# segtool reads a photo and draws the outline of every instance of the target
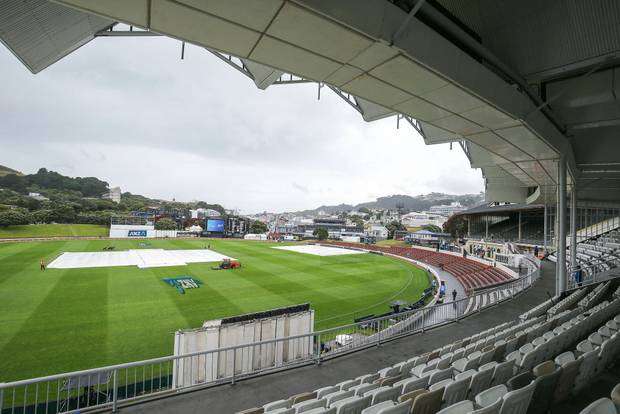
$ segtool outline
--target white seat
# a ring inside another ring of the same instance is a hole
[[[340,390],[346,391],[352,387],[360,384],[361,381],[356,379],[352,379],[354,380],[349,380],[338,383],[338,384],[335,385],[340,388]]]
[[[378,371],[380,378],[384,378],[396,376],[396,375],[400,374],[401,368],[398,366],[390,366],[392,367],[387,367],[382,369]]]
[[[326,407],[327,403],[326,399],[311,399],[295,404],[291,408],[295,408],[295,413],[299,414],[313,409],[318,408]]]
[[[442,388],[444,388],[454,380],[452,379],[444,379],[444,380],[437,382],[429,386],[428,389],[429,391],[433,391]]]
[[[413,402],[414,401],[410,399],[406,401],[398,404],[391,401],[387,401],[374,405],[363,410],[361,414],[409,414],[411,411],[411,407]]]
[[[504,395],[508,393],[508,388],[503,384],[498,385],[483,391],[475,396],[475,402],[477,406],[482,407],[486,407],[495,404],[497,401],[502,399]]]
[[[466,399],[468,394],[470,382],[470,378],[465,378],[458,380],[453,380],[445,386],[443,397],[443,401],[446,406],[451,405]]]
[[[493,377],[493,370],[483,370],[478,372],[472,376],[469,387],[469,394],[473,397],[482,391],[489,388]]]
[[[554,361],[556,365],[563,366],[567,363],[575,360],[575,356],[572,352],[568,351],[558,355],[555,359]]]
[[[278,408],[278,409],[267,411],[265,411],[265,413],[274,414],[295,414],[295,409],[291,408]]]
[[[501,409],[501,414],[526,414],[528,408],[535,390],[537,383],[536,381],[532,381],[529,385],[513,391],[509,392],[503,396],[503,401]]]
[[[354,396],[354,392],[349,390],[345,391],[341,390],[327,395],[325,397],[327,401],[327,405],[330,406],[334,403],[340,400]]]
[[[511,361],[504,361],[506,362],[499,363],[494,369],[491,385],[493,386],[505,383],[513,376],[514,372],[514,363]]]
[[[588,341],[594,345],[596,346],[600,346],[604,340],[604,339],[600,333],[596,332],[594,332],[588,337]]]
[[[480,408],[470,412],[470,414],[500,414],[500,411],[503,401],[502,399],[498,399],[495,403],[485,407]]]
[[[331,408],[316,408],[305,412],[304,414],[336,414],[336,412],[337,408],[335,407]]]
[[[263,408],[265,412],[274,411],[274,410],[283,408],[287,409],[291,407],[291,402],[290,400],[281,400],[275,401],[265,404]]]
[[[445,368],[447,369],[439,370],[435,371],[431,376],[430,374],[429,383],[431,385],[437,382],[441,381],[445,379],[452,378],[452,374],[453,372],[452,368]]]
[[[477,368],[478,364],[478,360],[476,359],[462,358],[451,364],[451,365],[453,369],[459,372],[463,372],[468,370]]]
[[[331,405],[330,403],[330,408],[336,407],[337,409],[336,414],[360,414],[366,408],[370,406],[371,400],[371,396],[359,397],[357,395],[337,401]]]
[[[364,393],[373,389],[379,388],[379,384],[375,383],[371,384],[364,383],[352,387],[348,390],[354,391],[355,395],[362,396]]]
[[[368,374],[355,378],[358,380],[360,380],[360,384],[371,383],[380,378],[379,372],[374,374]]]
[[[430,377],[426,376],[421,378],[414,378],[412,377],[401,380],[397,382],[392,386],[395,388],[399,388],[401,395],[417,389],[423,389],[427,387],[429,382],[429,378]]]
[[[472,412],[474,409],[474,404],[468,400],[464,400],[451,405],[437,412],[436,414],[466,414]]]
[[[588,340],[583,340],[578,344],[576,348],[579,352],[583,354],[594,351],[595,350],[595,346]]]
[[[489,362],[480,366],[479,365],[478,371],[491,370],[492,370],[499,364],[495,361],[490,361],[492,362]]]
[[[456,374],[454,378],[456,380],[460,380],[470,378],[475,374],[477,373],[477,371],[473,369],[472,369]]]
[[[397,399],[400,394],[399,388],[392,387],[384,386],[379,388],[368,391],[363,396],[371,396],[372,399],[370,404],[374,405],[380,402],[391,400],[394,401]]]
[[[339,391],[339,388],[335,386],[326,386],[328,387],[323,387],[318,389],[313,392],[315,392],[317,396],[318,397],[315,398],[320,399],[329,394]]]
[[[606,398],[602,398],[595,401],[582,410],[579,414],[618,414],[616,408],[614,404],[610,399]]]

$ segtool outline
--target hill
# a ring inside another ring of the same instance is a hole
[[[2,165],[0,165],[0,177],[10,174],[18,175],[19,176],[23,175],[24,174],[18,171]]]
[[[225,211],[221,205],[199,201],[188,203],[155,199],[127,192],[122,194],[120,203],[116,203],[111,200],[100,198],[111,189],[108,183],[95,177],[70,177],[41,167],[35,174],[24,174],[6,167],[1,167],[5,174],[0,174],[0,227],[24,225],[29,224],[70,223],[104,225],[109,224],[111,216],[124,215],[134,211],[149,212],[157,216],[169,216],[176,219],[179,225],[186,226],[190,216],[189,209],[201,207],[216,210],[224,215]],[[39,193],[32,198],[29,193]]]
[[[428,210],[431,206],[449,204],[453,202],[458,202],[467,207],[478,205],[484,202],[484,196],[482,193],[478,194],[472,194],[456,195],[435,192],[427,194],[415,196],[403,195],[392,195],[377,198],[375,201],[360,203],[355,205],[343,204],[327,206],[323,205],[315,209],[299,211],[294,213],[305,215],[315,215],[320,211],[330,214],[336,214],[342,212],[348,212],[358,210],[363,208],[370,209],[388,209],[393,210],[400,209],[404,212],[419,211]]]

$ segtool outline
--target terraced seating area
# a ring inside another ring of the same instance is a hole
[[[572,299],[563,303],[571,303],[571,307],[553,313],[545,312],[539,316],[523,317],[519,322],[506,322],[421,355],[413,355],[394,365],[354,378],[343,378],[341,382],[243,411],[244,414],[270,413],[275,414],[394,414],[417,413],[432,414],[491,413],[540,414],[548,412],[555,404],[566,400],[592,382],[597,375],[617,363],[620,356],[620,298],[614,296],[608,288],[582,289],[581,298],[593,298],[586,305]],[[596,411],[596,407],[612,410],[608,400],[596,402],[586,413],[616,413],[612,411]],[[604,290],[605,294],[597,295]]]
[[[582,241],[577,244],[577,253],[576,251],[577,262],[585,271],[584,278],[586,282],[590,273],[596,272],[596,273],[610,270],[616,268],[620,265],[620,230],[616,229],[594,238],[588,240]],[[570,262],[570,246],[567,250],[567,261]],[[549,258],[555,262],[555,254]]]
[[[512,277],[501,270],[492,266],[481,263],[477,261],[450,254],[410,247],[393,246],[387,247],[355,243],[332,241],[323,242],[323,243],[350,248],[361,248],[366,250],[392,254],[403,257],[417,260],[442,269],[454,275],[464,287],[468,291],[485,288],[514,280]]]

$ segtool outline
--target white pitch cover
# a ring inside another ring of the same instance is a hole
[[[216,353],[183,358],[175,362],[173,372],[173,388],[183,388],[231,377],[234,369],[236,376],[279,366],[284,363],[309,356],[313,353],[314,345],[313,337],[243,348]],[[174,352],[176,356],[279,338],[312,333],[314,324],[314,310],[300,312],[253,320],[221,325],[221,320],[206,321],[201,328],[175,332]]]

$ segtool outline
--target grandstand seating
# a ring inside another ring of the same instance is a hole
[[[591,269],[597,272],[606,271],[617,267],[620,263],[620,229],[615,229],[594,238],[582,241],[577,244],[577,250],[576,254],[577,262],[583,269]],[[570,260],[570,246],[567,250],[567,260]],[[555,254],[549,258],[555,261]]]
[[[501,270],[492,266],[481,263],[477,261],[449,254],[412,247],[392,246],[389,247],[346,242],[328,241],[327,244],[350,248],[361,248],[372,251],[391,254],[420,261],[444,270],[455,276],[467,291],[484,288],[500,284],[514,280],[512,277]]]
[[[552,405],[567,399],[570,395],[584,388],[600,373],[616,362],[620,355],[620,297],[620,289],[612,293],[608,282],[593,289],[581,288],[562,300],[556,299],[536,307],[521,316],[520,320],[504,323],[421,355],[414,355],[392,366],[330,386],[244,411],[243,413],[332,414],[349,413],[362,414],[417,413],[433,414],[490,413],[541,414],[547,412]],[[616,413],[620,388],[616,387],[612,393],[612,398],[595,401],[583,413]]]

